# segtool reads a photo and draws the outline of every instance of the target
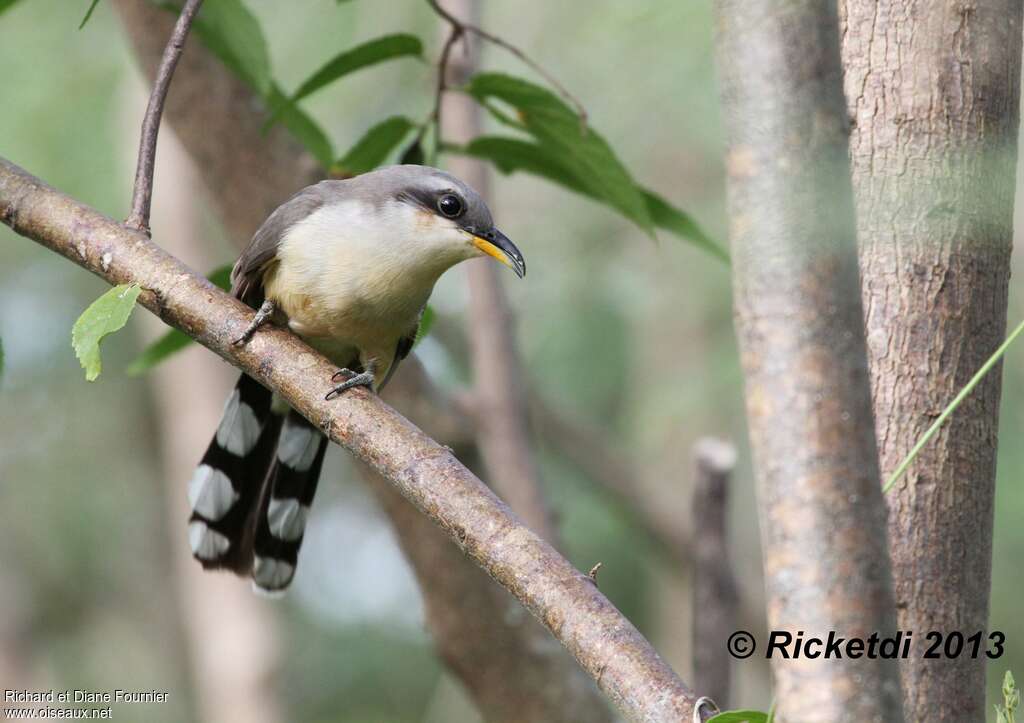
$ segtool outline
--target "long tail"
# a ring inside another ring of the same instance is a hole
[[[189,538],[194,557],[207,569],[229,569],[242,576],[252,575],[255,589],[271,593],[284,591],[293,578],[308,512],[314,495],[326,447],[326,438],[295,411],[289,411],[286,417],[274,411],[271,393],[250,377],[242,374],[226,406],[220,425],[190,483],[188,496],[193,510],[189,522]]]

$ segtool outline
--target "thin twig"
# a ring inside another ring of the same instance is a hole
[[[467,23],[457,18],[442,7],[437,0],[427,0],[427,2],[436,13],[453,26],[453,32],[457,32],[456,38],[465,33],[471,33],[504,49],[536,72],[542,77],[569,103],[573,106],[581,122],[581,128],[586,128],[588,116],[583,104],[545,68],[531,58],[521,49],[500,37],[473,24]],[[443,79],[445,67],[439,63],[439,69]],[[446,65],[447,60],[442,55],[442,59]]]
[[[435,164],[438,151],[442,143],[441,121],[442,117],[442,102],[444,93],[448,88],[447,80],[448,66],[451,52],[455,44],[464,34],[463,28],[458,25],[453,25],[443,47],[438,63],[438,73],[433,110],[421,130],[420,137],[432,123],[435,130],[435,142],[431,154],[431,165]]]
[[[179,16],[167,45],[151,92],[142,126],[133,195],[131,212],[125,222],[128,227],[149,234],[149,220],[152,198],[153,178],[157,140],[165,100],[174,71],[182,52],[191,25],[203,0],[187,0]]]

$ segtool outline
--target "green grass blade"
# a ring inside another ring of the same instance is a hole
[[[974,375],[917,442],[906,457],[891,475],[883,488],[883,494],[888,493],[909,467],[918,455],[963,401],[992,368],[997,364],[1010,346],[1024,330],[1024,321],[1022,321]]]

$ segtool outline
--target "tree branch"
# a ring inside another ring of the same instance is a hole
[[[151,205],[156,147],[165,101],[175,69],[184,47],[190,27],[201,5],[203,0],[187,0],[179,15],[165,49],[149,99],[140,134],[140,142],[134,186],[131,212],[125,223],[130,228],[149,234],[149,221]]]
[[[847,147],[848,122],[843,94],[835,4],[830,0],[721,0],[716,5],[721,94],[728,139],[727,166],[737,334],[744,368],[748,422],[758,482],[770,629],[826,636],[832,629],[852,638],[895,633],[895,617],[867,371]],[[902,720],[896,662],[877,660],[773,659],[779,720]]]
[[[693,667],[695,688],[710,696],[721,709],[728,708],[731,679],[731,659],[724,644],[736,629],[737,592],[728,552],[727,515],[729,484],[736,458],[735,448],[727,442],[712,438],[703,438],[696,443],[693,454],[694,482],[692,496],[692,518],[695,535],[695,553],[693,585]]]
[[[252,310],[215,287],[144,237],[53,189],[10,162],[0,159],[0,219],[17,233],[33,239],[113,284],[132,283],[142,286],[141,304],[270,388],[324,432],[393,484],[406,498],[440,527],[463,551],[526,606],[574,656],[616,706],[631,720],[658,721],[691,717],[695,697],[635,629],[587,578],[517,519],[500,500],[452,455],[372,394],[356,389],[336,401],[325,401],[335,367],[293,335],[279,328],[262,331],[244,348],[231,343],[246,326]]]

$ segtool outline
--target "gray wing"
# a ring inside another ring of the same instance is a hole
[[[257,308],[263,300],[262,282],[263,273],[276,257],[280,243],[290,228],[325,204],[342,198],[347,192],[343,181],[328,180],[307,187],[296,193],[270,214],[254,235],[234,266],[231,276],[231,294]]]

